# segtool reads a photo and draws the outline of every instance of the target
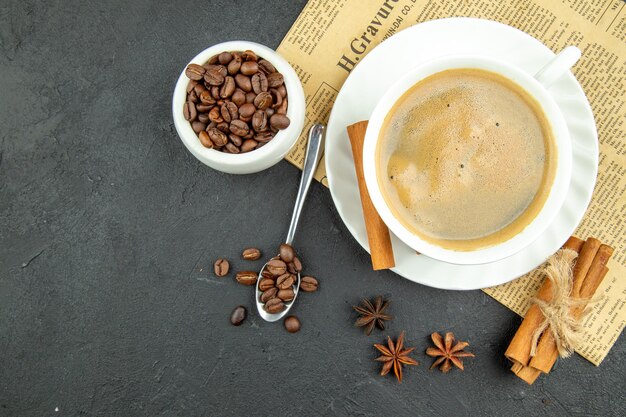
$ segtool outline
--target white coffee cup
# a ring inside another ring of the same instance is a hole
[[[412,70],[392,86],[379,101],[370,118],[364,142],[363,159],[365,181],[373,203],[380,216],[392,232],[410,247],[424,255],[443,261],[458,264],[480,264],[497,261],[506,258],[525,248],[538,238],[552,222],[563,204],[570,183],[572,166],[572,152],[570,136],[564,117],[555,101],[547,90],[552,83],[567,71],[580,57],[580,51],[575,47],[568,47],[549,62],[534,76],[513,65],[497,59],[473,55],[453,55],[430,61]],[[383,196],[379,185],[376,158],[376,147],[385,118],[399,98],[408,90],[424,78],[443,71],[457,68],[469,68],[480,69],[496,73],[515,83],[537,101],[550,125],[556,145],[556,172],[547,198],[540,212],[522,231],[511,238],[496,245],[469,251],[463,251],[447,249],[427,241],[421,238],[406,228],[394,215]]]

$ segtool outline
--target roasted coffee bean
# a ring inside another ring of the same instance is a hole
[[[229,141],[233,143],[235,145],[239,147],[241,147],[243,143],[243,141],[240,137],[232,133],[228,135]],[[241,150],[243,152],[244,152],[242,148]]]
[[[278,292],[278,288],[274,287],[272,287],[265,291],[264,291],[260,297],[260,301],[264,303],[266,303],[271,299],[276,297]]]
[[[225,122],[221,122],[216,125],[217,129],[218,129],[222,132],[227,135],[230,134],[229,127],[229,123]]]
[[[231,101],[227,101],[223,103],[220,111],[224,121],[229,122],[238,118],[239,117],[238,110],[237,106],[232,102]]]
[[[301,272],[303,268],[300,260],[296,255],[293,260],[294,268],[296,272]]]
[[[257,94],[268,91],[268,79],[265,74],[262,73],[262,72],[258,72],[252,76],[251,81],[253,91]]]
[[[216,276],[221,277],[222,277],[228,274],[230,266],[229,262],[225,259],[220,258],[215,261],[214,266],[214,272]]]
[[[272,279],[274,282],[276,278],[267,268],[266,268],[262,271],[261,275],[263,278]]]
[[[232,312],[230,317],[230,321],[232,325],[237,326],[241,325],[246,318],[247,316],[247,311],[245,307],[240,305],[235,308]]]
[[[282,85],[277,88],[278,91],[282,96],[284,99],[287,95],[287,93],[285,85]]]
[[[198,112],[207,114],[208,117],[208,112],[214,107],[213,103],[212,105],[203,104],[199,103],[200,104],[196,104],[196,108]]]
[[[265,302],[264,308],[267,312],[271,314],[275,314],[279,313],[284,310],[285,306],[283,301],[281,299],[277,298],[271,298],[266,304]]]
[[[266,113],[268,117],[270,117],[274,114],[274,110],[272,108],[268,108],[265,110],[265,114]]]
[[[221,98],[219,95],[220,91],[220,87],[218,86],[211,86],[209,91],[211,92],[211,96],[216,100],[217,104],[222,104],[218,101],[222,99]]]
[[[212,66],[208,69],[207,69],[204,75],[204,81],[212,86],[218,86],[224,83],[225,77],[217,66]]]
[[[299,331],[301,327],[301,323],[297,317],[292,315],[285,318],[284,322],[284,326],[286,330],[290,333],[295,333]]]
[[[280,106],[282,104],[283,98],[279,91],[277,89],[273,88],[269,90],[270,94],[271,94],[273,103],[272,108],[276,108]]]
[[[247,61],[243,62],[240,68],[240,72],[245,75],[250,76],[258,72],[258,65],[256,62],[252,61]]]
[[[242,62],[241,58],[234,57],[229,63],[227,69],[227,70],[230,75],[234,75],[238,73],[240,69]]]
[[[224,121],[221,115],[220,108],[216,106],[209,111],[209,120],[214,123],[220,123]]]
[[[220,97],[224,99],[229,98],[234,92],[236,88],[235,82],[233,77],[229,76],[228,76],[226,77],[225,77],[223,85],[221,86],[220,93]]]
[[[200,121],[197,120],[191,123],[192,128],[196,134],[198,134],[206,129],[206,124]]]
[[[190,122],[195,120],[197,116],[197,111],[194,103],[190,101],[187,101],[184,105],[183,110],[183,114],[185,119]]]
[[[251,117],[254,113],[256,111],[256,107],[251,103],[245,103],[239,107],[239,112],[240,116],[245,117]]]
[[[247,139],[240,145],[240,149],[242,153],[249,152],[255,149],[258,143],[255,140],[251,139]]]
[[[279,259],[271,259],[267,264],[266,269],[275,276],[279,276],[284,274],[286,271],[286,263]]]
[[[269,142],[274,136],[274,132],[265,131],[267,132],[261,132],[254,135],[254,138],[258,143],[259,141],[259,145]]]
[[[189,82],[186,88],[186,93],[189,94],[195,87],[195,86],[199,84],[197,82],[192,80],[192,81]]]
[[[275,109],[277,114],[285,114],[287,113],[288,103],[288,99],[286,98],[284,98],[280,106]]]
[[[228,138],[227,137],[222,131],[217,128],[213,128],[208,131],[208,133],[210,138],[213,143],[216,147],[223,147],[228,142]]]
[[[284,84],[284,78],[282,74],[277,72],[276,72],[269,74],[267,77],[268,86],[271,88],[276,88]]]
[[[187,99],[187,100],[192,102],[194,103],[198,103],[199,101],[199,99],[194,89],[188,94]]]
[[[258,260],[261,256],[261,252],[259,249],[255,248],[247,248],[243,250],[242,254],[242,258],[246,260],[250,260],[253,261]]]
[[[292,262],[295,255],[295,252],[292,246],[288,244],[284,243],[280,245],[279,250],[280,257],[285,263],[289,263]]]
[[[276,68],[268,61],[264,59],[262,59],[258,61],[259,70],[263,71],[266,74],[268,74],[276,72]]]
[[[314,277],[310,276],[305,276],[301,278],[300,287],[300,289],[305,292],[313,292],[317,290],[318,288],[318,282]]]
[[[276,296],[285,302],[288,302],[293,300],[295,296],[295,291],[291,288],[287,288],[289,289],[279,290],[276,295]]]
[[[251,91],[251,92],[246,93],[246,103],[250,103],[253,104],[254,100],[256,97],[256,93],[255,93]]]
[[[225,149],[228,150],[229,153],[236,154],[240,153],[240,149],[237,146],[230,142],[229,142],[225,145]]]
[[[194,80],[199,80],[203,79],[204,74],[206,71],[206,69],[200,65],[191,63],[193,64],[188,65],[185,71],[185,74],[189,79]]]
[[[205,131],[201,131],[198,136],[201,143],[204,147],[209,148],[213,148],[213,144],[209,137],[208,133]]]
[[[287,128],[290,124],[290,120],[286,115],[282,114],[273,114],[270,119],[269,122],[271,127],[277,129],[282,130]]]
[[[241,271],[243,272],[238,272],[236,275],[236,279],[240,284],[245,285],[255,285],[258,277],[256,272],[252,271]]]
[[[285,273],[277,278],[276,282],[276,286],[281,290],[290,288],[295,284],[296,280],[295,276],[289,273]]]
[[[212,96],[210,91],[205,89],[200,95],[199,97],[202,104],[209,105],[213,105],[217,102],[216,101]]]
[[[198,97],[200,96],[203,91],[206,91],[206,89],[204,85],[202,84],[196,84],[193,89],[193,90]]]
[[[206,65],[214,65],[218,63],[219,61],[219,54],[215,54],[217,55],[214,55],[208,60]]]
[[[197,116],[197,120],[200,122],[205,124],[205,130],[206,128],[206,124],[210,123],[209,116],[208,118],[208,113],[200,112],[199,112]],[[196,108],[198,108],[198,105],[196,105]],[[205,105],[201,105],[199,106],[203,106]]]
[[[261,132],[267,130],[268,124],[268,120],[267,115],[264,111],[260,110],[257,110],[254,114],[252,118],[251,124],[253,129],[257,132]]]
[[[258,109],[263,110],[267,108],[272,105],[272,98],[270,93],[268,92],[262,92],[256,96],[254,100],[254,104],[257,108]]]
[[[226,65],[231,61],[233,57],[231,53],[229,52],[223,52],[218,55],[218,60],[221,65]]]
[[[229,126],[229,129],[231,133],[236,135],[242,137],[248,134],[249,128],[247,123],[241,120],[237,119],[231,122]]]
[[[242,74],[236,74],[234,78],[237,86],[241,89],[246,92],[251,92],[252,90],[252,86],[250,77],[247,76]]]
[[[274,287],[275,283],[276,282],[272,279],[268,278],[263,278],[259,283],[259,291],[265,291],[269,289]]]
[[[237,88],[233,94],[231,98],[231,101],[237,105],[239,107],[245,104],[245,92],[239,88]]]
[[[256,62],[258,58],[256,54],[254,52],[250,50],[247,50],[243,52],[241,56],[244,61],[254,61]]]

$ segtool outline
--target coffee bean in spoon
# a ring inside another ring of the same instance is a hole
[[[292,262],[295,255],[295,252],[292,246],[285,243],[284,243],[280,245],[279,250],[280,257],[285,263],[289,263]]]
[[[279,259],[271,259],[267,264],[266,268],[272,275],[277,276],[283,275],[286,272],[287,266],[285,262]]]
[[[284,310],[285,306],[283,301],[281,299],[277,298],[273,298],[271,299],[265,303],[264,308],[267,312],[271,314],[275,314],[279,313]]]

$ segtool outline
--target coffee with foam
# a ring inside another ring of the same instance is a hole
[[[376,148],[378,180],[383,196],[395,217],[409,230],[424,240],[447,249],[466,251],[479,249],[506,241],[521,232],[540,212],[548,196],[556,171],[556,147],[549,123],[538,103],[518,85],[498,74],[479,69],[451,69],[429,76],[412,87],[396,102],[384,121]]]

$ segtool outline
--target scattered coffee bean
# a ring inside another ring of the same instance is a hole
[[[257,260],[261,257],[261,253],[259,249],[255,248],[247,248],[243,250],[242,254],[242,258],[246,260],[250,260],[253,261]]]
[[[266,304],[265,302],[264,308],[268,313],[273,314],[279,313],[284,310],[285,306],[283,301],[281,299],[277,298],[271,298]]]
[[[282,74],[278,72],[272,63],[258,56],[252,51],[225,51],[213,56],[203,65],[189,64],[185,70],[186,76],[191,80],[187,87],[187,99],[183,108],[183,116],[189,121],[203,146],[229,153],[245,153],[261,147],[275,136],[278,131],[286,129],[291,124],[287,116],[287,92]],[[231,133],[240,139],[233,140],[229,137]],[[222,136],[216,130],[227,135]]]
[[[247,311],[245,307],[240,305],[234,308],[231,314],[230,321],[232,325],[237,326],[241,325],[246,318],[247,316]]]
[[[230,265],[228,261],[220,258],[221,259],[216,260],[214,264],[214,272],[216,276],[221,277],[227,275],[229,271]]]
[[[295,255],[294,250],[292,246],[285,243],[280,245],[279,250],[280,257],[285,263],[289,263],[292,262]]]
[[[245,285],[251,286],[256,284],[257,280],[258,277],[256,272],[252,271],[241,271],[243,272],[238,272],[236,275],[236,279],[240,284]]]
[[[290,333],[295,333],[299,331],[301,327],[301,324],[299,320],[296,316],[289,316],[285,318],[284,323],[285,329]]]
[[[305,277],[301,277],[300,288],[302,291],[307,292],[313,292],[317,290],[318,288],[318,281],[314,277],[308,276],[303,276]]]

